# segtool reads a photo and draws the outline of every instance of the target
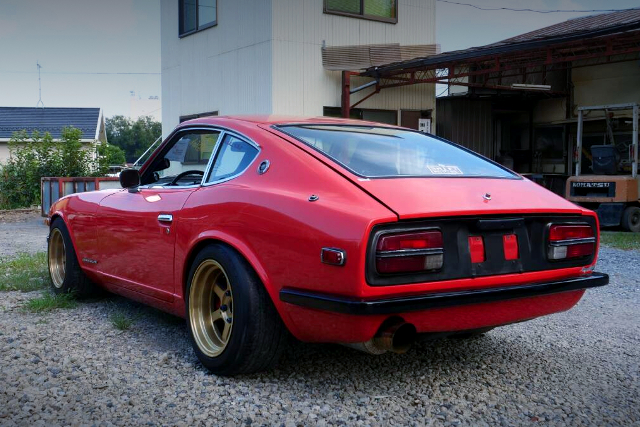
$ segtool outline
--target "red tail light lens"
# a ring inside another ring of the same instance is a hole
[[[468,239],[469,249],[472,263],[481,263],[485,261],[485,251],[483,238],[480,236],[470,236]]]
[[[517,236],[514,234],[503,235],[503,248],[504,252],[505,260],[515,260],[519,258],[519,254],[518,241]]]
[[[402,273],[406,273],[435,270],[442,268],[444,254],[442,233],[438,230],[432,230],[420,232],[383,235],[379,239],[376,246],[376,271],[381,274]]]
[[[551,225],[549,232],[549,240],[553,242],[554,241],[558,241],[574,239],[590,238],[594,238],[594,232],[592,227],[588,225]]]
[[[382,236],[379,240],[377,246],[377,251],[394,251],[416,249],[423,249],[442,248],[443,244],[442,235],[441,231],[426,231],[427,232],[397,234]]]
[[[581,258],[590,256],[594,254],[596,241],[594,230],[590,225],[552,225],[549,229],[549,235],[548,258],[551,260],[559,260]]]

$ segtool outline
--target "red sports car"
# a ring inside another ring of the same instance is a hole
[[[90,294],[97,286],[186,318],[195,353],[204,366],[216,374],[229,375],[258,371],[272,366],[281,354],[289,334],[304,342],[344,343],[371,353],[404,352],[418,336],[473,335],[500,326],[566,310],[578,303],[586,288],[608,284],[608,275],[594,272],[599,236],[597,216],[493,162],[449,141],[408,129],[368,122],[325,118],[221,117],[186,121],[153,150],[139,170],[127,169],[119,175],[123,189],[74,194],[58,200],[49,211],[48,258],[54,293]]]

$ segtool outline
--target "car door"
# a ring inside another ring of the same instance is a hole
[[[142,185],[136,189],[122,190],[104,199],[99,207],[98,243],[100,256],[96,267],[109,282],[164,301],[172,301],[175,292],[174,273],[175,264],[174,257],[177,224],[180,219],[180,211],[189,197],[201,184],[210,159],[215,151],[220,131],[201,129],[187,129],[177,133],[167,144],[163,145],[151,165],[141,176]]]

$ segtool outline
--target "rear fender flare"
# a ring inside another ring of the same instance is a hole
[[[190,264],[201,247],[206,244],[219,242],[227,245],[235,250],[246,260],[256,273],[261,281],[277,309],[281,312],[278,308],[279,304],[278,292],[272,284],[264,267],[258,258],[254,253],[243,241],[236,237],[218,230],[212,230],[200,234],[193,240],[189,246],[180,271],[181,295],[182,299],[186,300],[185,292],[188,278],[187,276],[190,268]]]

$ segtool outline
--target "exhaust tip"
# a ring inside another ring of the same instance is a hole
[[[409,323],[401,322],[394,323],[386,327],[382,327],[374,339],[375,346],[379,348],[397,353],[404,353],[409,350],[416,338],[417,332],[415,326]]]

